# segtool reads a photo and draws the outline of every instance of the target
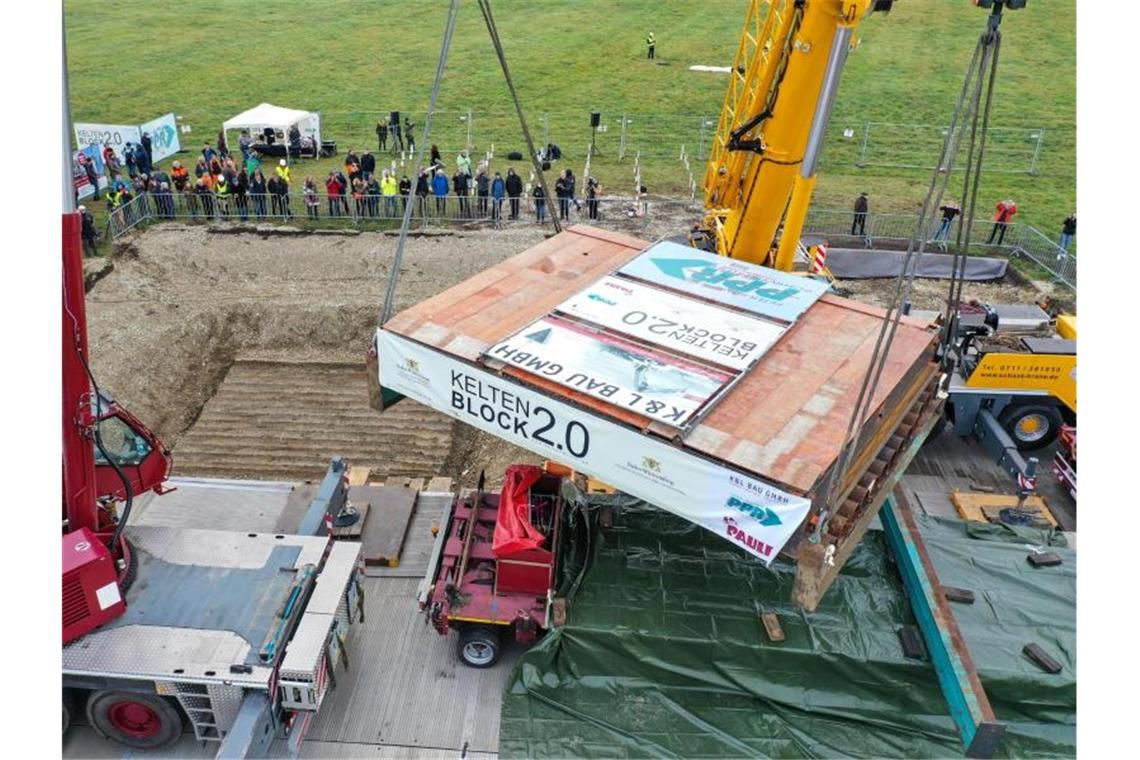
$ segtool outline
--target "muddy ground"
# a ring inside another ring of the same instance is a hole
[[[271,230],[236,232],[165,224],[132,237],[111,256],[112,271],[102,273],[87,294],[94,370],[101,385],[152,427],[175,452],[176,474],[251,477],[249,466],[227,470],[225,449],[210,462],[208,437],[195,443],[193,428],[200,415],[237,441],[259,441],[250,450],[269,449],[298,432],[277,425],[295,402],[272,389],[279,383],[313,383],[311,396],[324,392],[321,372],[297,371],[296,364],[362,365],[381,307],[397,240],[391,234],[285,234]],[[457,423],[429,425],[437,432],[417,440],[423,454],[408,453],[405,438],[385,433],[401,423],[368,410],[365,391],[355,402],[352,392],[330,396],[337,405],[357,403],[375,418],[377,446],[358,453],[379,473],[387,472],[385,461],[400,459],[399,474],[425,476],[445,474],[466,485],[474,482],[481,467],[493,479],[512,461],[534,461],[534,456]],[[546,232],[530,227],[435,234],[409,238],[396,294],[396,310],[407,307],[540,242]],[[1030,284],[967,284],[965,297],[997,303],[1029,303],[1040,296]],[[243,392],[218,393],[235,363],[246,368],[256,361],[262,377],[272,365],[280,376],[249,386],[248,371]],[[858,299],[883,306],[893,290],[893,280],[844,282]],[[666,219],[647,227],[632,219],[621,230],[650,240],[684,229],[682,220]],[[919,280],[913,300],[916,309],[937,309],[944,299],[945,283]],[[335,427],[347,410],[329,409],[327,422],[306,408],[304,435],[317,440]],[[283,461],[262,477],[311,477],[312,462],[303,467]],[[179,441],[189,441],[179,469]],[[436,413],[421,409],[412,418],[425,419]],[[91,270],[104,269],[102,262],[92,262]],[[318,444],[310,456],[326,453]],[[305,397],[307,388],[289,388]]]

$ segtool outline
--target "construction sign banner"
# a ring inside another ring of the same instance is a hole
[[[149,134],[151,138],[152,161],[157,162],[177,153],[180,149],[178,130],[174,113],[169,113],[141,125],[139,129],[142,134]]]
[[[378,361],[381,386],[549,459],[561,462],[705,528],[734,543],[769,564],[808,515],[810,500],[784,492],[762,481],[678,449],[664,441],[584,411],[501,376],[382,330],[377,333]]]
[[[101,152],[96,145],[89,145],[80,150],[72,153],[72,164],[73,186],[79,199],[84,199],[107,187],[108,181],[104,171],[104,166]]]
[[[557,306],[557,311],[591,322],[619,333],[715,364],[743,371],[764,354],[784,332],[784,326],[644,285],[633,280],[607,276]]]
[[[619,273],[753,313],[787,322],[793,322],[828,290],[826,283],[719,256],[664,240],[654,245],[619,269]]]
[[[125,157],[124,150],[127,143],[140,144],[141,132],[138,126],[85,123],[75,123],[74,127],[77,145],[81,148],[94,144],[101,150],[103,146],[109,144],[120,161],[125,167]]]
[[[729,373],[671,356],[607,333],[595,332],[579,324],[554,317],[539,320],[516,334],[487,349],[484,354],[488,358],[517,366],[526,371],[619,407],[677,427],[682,427],[733,377]]]

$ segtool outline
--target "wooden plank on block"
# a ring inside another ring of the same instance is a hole
[[[354,466],[349,468],[348,478],[350,486],[357,486],[367,484],[372,469],[364,467]]]
[[[760,617],[767,636],[770,641],[775,643],[784,641],[786,637],[778,618],[777,614],[773,612],[762,612]]]
[[[437,493],[446,493],[451,491],[452,487],[452,481],[451,477],[435,476],[429,480],[427,484],[422,490],[426,492]]]
[[[364,523],[361,539],[365,566],[398,566],[401,551],[405,542],[417,495],[416,491],[402,487],[367,485],[349,488],[349,502],[356,504],[368,503],[368,515]]]
[[[952,491],[949,498],[958,513],[964,520],[979,522],[998,522],[1001,509],[1017,507],[1017,497],[1009,495]],[[1021,508],[1036,514],[1037,519],[1055,528],[1059,526],[1049,509],[1045,500],[1039,496],[1030,496]]]

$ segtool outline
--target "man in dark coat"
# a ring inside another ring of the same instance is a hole
[[[505,187],[510,203],[510,214],[509,219],[518,219],[520,198],[523,188],[523,183],[520,176],[512,169],[508,169],[508,173],[505,182]]]
[[[360,160],[360,166],[363,173],[363,178],[367,181],[375,174],[376,164],[375,156],[369,151],[365,151]]]
[[[146,155],[146,159],[148,166],[153,166],[153,158],[152,139],[150,133],[144,133],[141,138],[142,147]]]
[[[84,256],[93,256],[97,255],[96,242],[98,236],[93,217],[87,210],[85,206],[81,205],[77,208],[81,215],[82,227],[81,235],[83,244]]]
[[[851,235],[856,235],[858,229],[858,235],[865,237],[865,224],[869,206],[867,192],[862,192],[854,203],[854,212],[851,230]]]

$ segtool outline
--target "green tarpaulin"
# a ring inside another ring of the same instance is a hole
[[[795,567],[780,560],[767,569],[718,537],[677,517],[624,497],[591,497],[589,506],[572,513],[559,590],[568,597],[566,625],[551,632],[522,658],[508,685],[502,712],[500,752],[505,757],[844,757],[961,757],[962,750],[930,663],[904,658],[896,630],[915,623],[882,533],[869,531],[816,612],[807,615],[790,603]],[[1009,723],[1001,756],[1075,756],[1075,555],[1058,536],[1025,529],[1011,530],[919,517],[919,523],[942,583],[975,591],[974,605],[952,605],[999,720]],[[1059,675],[1046,675],[1020,652],[1031,641],[1039,644],[1065,667]],[[1025,560],[1031,546],[1047,546],[1065,559],[1062,566],[1035,570]],[[787,640],[770,644],[759,621],[759,611],[778,613]],[[602,505],[616,506],[612,528],[598,529],[596,517]]]

